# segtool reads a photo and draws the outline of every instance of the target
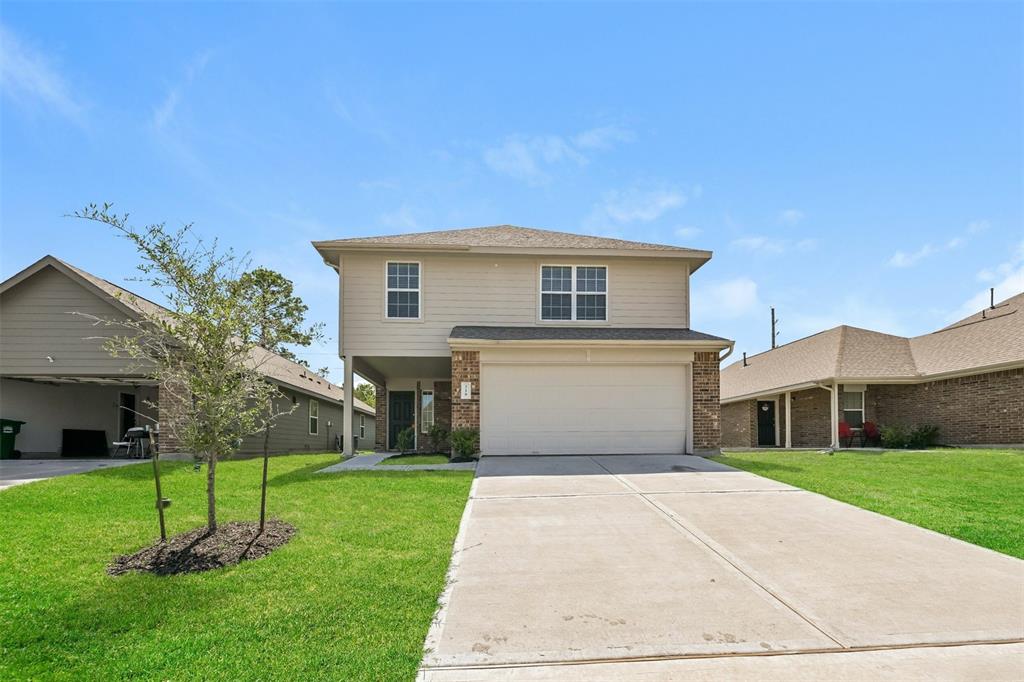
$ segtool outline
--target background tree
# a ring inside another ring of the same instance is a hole
[[[245,301],[245,308],[253,317],[251,324],[258,345],[268,351],[291,358],[295,357],[288,345],[308,346],[323,336],[323,324],[305,327],[305,315],[308,308],[294,292],[292,282],[279,273],[263,267],[259,267],[242,275],[239,281],[241,294]],[[261,533],[265,528],[267,486],[269,462],[269,442],[275,411],[274,397],[284,398],[283,393],[268,398],[267,409],[268,418],[264,426],[263,457],[259,526]]]
[[[354,392],[355,397],[369,405],[375,407],[376,395],[376,390],[374,385],[369,383],[355,385]]]
[[[193,235],[190,224],[170,232],[163,223],[137,228],[128,223],[128,216],[112,213],[110,204],[91,205],[73,215],[79,218],[106,224],[133,243],[141,256],[140,278],[164,294],[167,309],[136,301],[143,314],[136,320],[100,320],[96,322],[125,328],[125,332],[107,338],[105,346],[113,355],[129,358],[160,386],[161,438],[170,437],[207,464],[207,529],[216,532],[216,467],[218,460],[235,452],[243,438],[263,431],[276,416],[266,409],[279,390],[266,379],[261,367],[272,355],[258,352],[260,316],[238,275],[246,264],[230,251],[219,251],[216,242],[207,244]]]

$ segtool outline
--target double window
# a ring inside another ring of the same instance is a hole
[[[420,412],[421,432],[427,434],[434,423],[434,394],[432,390],[426,390],[421,392],[421,408]]]
[[[311,399],[309,401],[308,415],[309,419],[309,435],[318,435],[319,409],[319,405],[317,400]]]
[[[416,262],[388,262],[386,273],[386,318],[391,319],[420,319],[421,289],[420,264]]]
[[[842,420],[846,422],[851,428],[862,428],[864,421],[864,391],[848,391],[844,390],[842,394]]]
[[[603,266],[578,266],[544,265],[541,269],[541,320],[552,321],[607,321],[607,268]]]

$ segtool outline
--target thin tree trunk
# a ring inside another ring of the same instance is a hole
[[[217,457],[215,453],[209,453],[208,458],[207,492],[208,514],[208,530],[212,532],[217,531],[215,492],[215,474]]]
[[[263,467],[262,476],[261,499],[259,529],[261,534],[264,531],[265,523],[266,502],[268,473],[270,425],[265,428],[263,450]]]

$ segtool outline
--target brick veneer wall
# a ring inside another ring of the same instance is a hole
[[[479,400],[480,394],[480,356],[479,351],[452,350],[451,414],[451,425],[452,429],[480,427]],[[472,398],[463,400],[461,396],[461,384],[464,380],[472,383]]]
[[[692,371],[693,395],[693,446],[695,451],[718,451],[721,446],[721,414],[719,357],[717,352],[696,352],[694,356]]]
[[[156,389],[157,417],[160,428],[158,444],[160,454],[178,453],[182,446],[176,435],[175,422],[183,416],[186,407],[181,401],[181,389],[173,393],[165,388],[165,386],[161,386]]]
[[[792,417],[791,438],[793,447],[828,447],[831,443],[831,415],[830,392],[819,387],[792,393],[791,419]],[[784,431],[780,431],[780,440],[784,441]],[[784,410],[784,406],[780,400],[780,411]],[[780,422],[780,429],[785,426]]]
[[[739,402],[722,405],[721,411],[722,447],[756,447],[757,428],[756,415],[756,400],[748,400]]]
[[[868,385],[865,401],[868,415],[881,426],[900,425],[910,427],[925,425],[939,426],[939,442],[946,444],[971,445],[1024,444],[1024,368],[1009,370],[909,385]]]
[[[451,428],[452,420],[452,397],[451,393],[452,383],[449,381],[435,381],[433,385],[434,391],[435,413],[435,422],[449,429]]]
[[[383,451],[387,449],[387,442],[388,434],[387,425],[388,399],[386,387],[379,386],[375,385],[375,393],[376,397],[375,410],[375,450],[379,451]]]

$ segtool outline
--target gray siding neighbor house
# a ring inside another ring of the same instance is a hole
[[[425,448],[431,424],[478,429],[483,455],[575,454],[712,453],[719,449],[719,360],[733,342],[690,329],[690,275],[712,258],[709,251],[513,226],[499,226],[314,242],[314,247],[339,276],[339,353],[345,360],[347,387],[354,371],[377,386],[377,448],[395,449],[398,432],[413,427],[419,449]]]
[[[27,457],[93,455],[109,454],[113,440],[120,440],[129,427],[148,425],[156,429],[159,418],[160,387],[133,368],[128,360],[113,358],[101,347],[106,328],[77,313],[108,319],[137,316],[144,308],[156,309],[160,306],[54,257],[47,256],[0,284],[0,417],[26,422],[17,438],[17,448]],[[295,406],[291,413],[278,419],[271,432],[270,448],[273,453],[340,450],[343,389],[283,356],[260,350],[260,367],[280,389],[281,407]],[[355,399],[354,434],[360,437],[358,448],[373,447],[375,416],[373,408]],[[81,444],[67,438],[67,430],[102,433],[103,451],[72,451]],[[242,441],[241,454],[262,453],[263,437],[257,434]],[[166,442],[162,452],[173,451],[173,444]]]
[[[951,445],[1024,445],[1024,292],[933,332],[908,338],[842,325],[730,364],[721,373],[723,441],[724,447],[834,447],[848,444],[839,441],[840,426],[844,423],[852,432],[851,442],[858,445],[861,426],[867,421],[879,426],[937,426],[939,443]]]

